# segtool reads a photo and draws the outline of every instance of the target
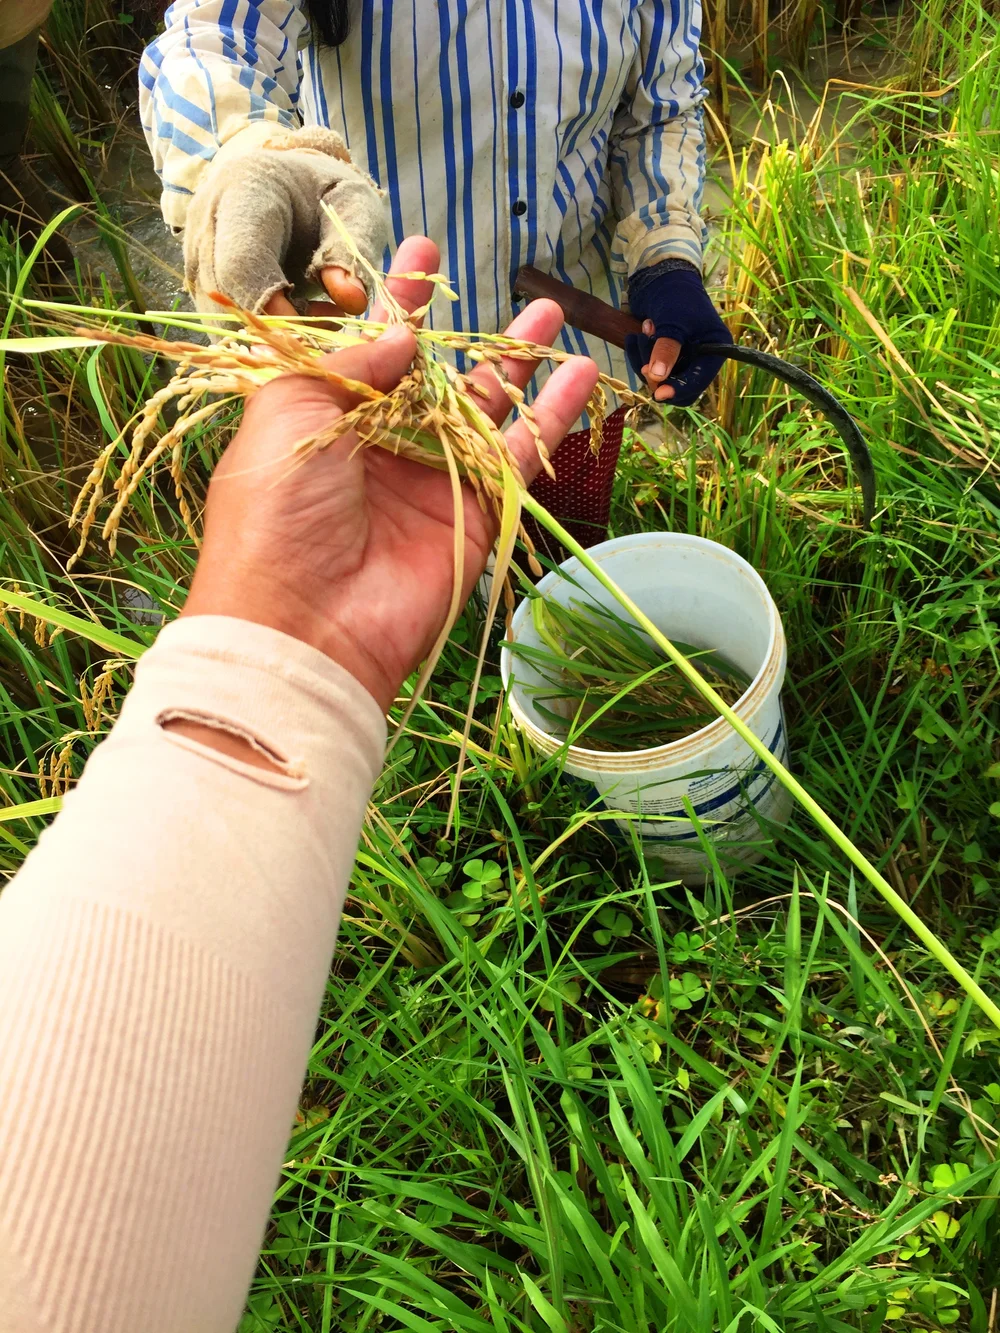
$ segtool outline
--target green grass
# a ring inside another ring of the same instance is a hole
[[[442,668],[380,780],[363,840],[306,1087],[242,1333],[499,1330],[503,1333],[775,1333],[949,1328],[993,1333],[998,1234],[1000,1084],[995,1037],[937,964],[802,815],[752,870],[689,892],[664,877],[500,718],[497,654],[490,657],[454,834],[442,839],[480,626],[471,608],[454,633]],[[962,74],[951,101],[847,92],[837,114],[852,136],[752,157],[726,224],[732,294],[744,303],[740,336],[800,362],[845,397],[867,434],[878,471],[881,512],[871,536],[846,525],[858,503],[837,439],[810,406],[750,370],[732,368],[705,412],[674,413],[692,447],[666,458],[635,439],[618,472],[614,531],[690,530],[733,547],[761,572],[781,609],[790,648],[786,700],[795,774],[994,998],[1000,993],[1000,579],[998,573],[1000,334],[999,52],[991,19],[959,5],[949,39],[925,14],[917,57],[936,52],[942,82]],[[167,485],[143,490],[113,563],[96,541],[69,577],[66,514],[91,458],[148,390],[157,369],[121,351],[8,363],[0,423],[0,585],[88,623],[56,634],[9,608],[0,650],[0,868],[13,873],[52,807],[13,808],[59,795],[109,726],[130,679],[129,660],[156,632],[140,604],[177,613],[194,562]],[[190,442],[191,475],[206,474],[228,431],[222,422]],[[127,278],[114,271],[87,301],[127,305]],[[13,289],[19,262],[6,246],[0,265]]]

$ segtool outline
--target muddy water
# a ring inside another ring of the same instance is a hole
[[[738,160],[746,146],[801,142],[811,130],[819,147],[836,144],[840,160],[847,166],[866,131],[864,119],[851,123],[858,107],[855,100],[844,101],[852,86],[871,86],[887,76],[894,58],[891,49],[858,41],[850,47],[843,44],[814,49],[803,72],[781,71],[775,74],[769,90],[749,90],[731,83],[729,135]],[[725,213],[733,186],[729,158],[713,126],[709,133],[715,148],[705,189],[704,210],[711,226]],[[736,56],[735,65],[746,63]]]
[[[87,168],[102,198],[124,238],[129,260],[149,308],[166,310],[189,304],[183,286],[183,260],[181,242],[166,230],[159,209],[159,183],[135,116],[127,117],[110,145],[103,147],[100,156],[88,153]],[[88,209],[74,222],[60,229],[70,241],[84,275],[84,287],[99,293],[105,280],[117,292],[122,285],[113,259],[95,227],[92,211]],[[30,164],[48,189],[58,209],[72,203],[44,160],[36,158]]]
[[[190,305],[183,287],[183,256],[180,240],[169,232],[163,222],[159,207],[159,182],[146,146],[136,125],[136,131],[122,136],[109,155],[100,187],[104,195],[108,185],[116,184],[121,221],[128,238],[129,258],[151,309],[171,309],[178,305]]]

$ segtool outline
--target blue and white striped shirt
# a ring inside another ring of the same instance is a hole
[[[216,150],[253,122],[324,124],[342,133],[353,155],[387,191],[395,242],[411,233],[429,234],[442,248],[442,270],[450,275],[461,300],[436,308],[436,323],[493,332],[510,321],[512,281],[520,265],[531,264],[617,305],[622,279],[643,266],[674,255],[700,264],[704,231],[699,212],[704,166],[699,0],[355,0],[349,39],[335,50],[311,45],[301,0],[175,0],[165,16],[166,31],[146,49],[140,68],[141,116],[161,181],[164,219],[182,228],[190,195]],[[566,348],[594,355],[602,369],[623,374],[621,354],[567,329]]]

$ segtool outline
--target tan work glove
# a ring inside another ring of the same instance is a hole
[[[242,131],[222,147],[210,165],[192,200],[184,233],[185,280],[199,310],[219,310],[211,294],[219,291],[240,307],[257,313],[290,314],[307,309],[301,291],[303,283],[323,284],[340,313],[362,314],[371,294],[368,281],[322,204],[333,206],[361,254],[376,268],[381,268],[387,232],[382,193],[368,175],[353,163],[342,139],[334,130],[312,127],[295,130],[258,123]],[[337,313],[327,305],[313,302],[310,313]],[[299,287],[294,307],[285,294]]]

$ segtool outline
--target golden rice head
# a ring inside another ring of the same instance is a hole
[[[359,398],[358,405],[332,422],[329,428],[292,446],[293,461],[299,462],[354,430],[359,448],[378,447],[438,468],[446,467],[443,449],[450,451],[481,506],[500,516],[505,465],[521,478],[502,432],[478,405],[489,391],[437,354],[439,349],[462,351],[474,362],[487,365],[533,438],[544,470],[556,476],[533,410],[505,371],[503,359],[565,361],[571,353],[503,335],[481,335],[421,330],[380,283],[376,284],[390,323],[409,323],[417,338],[417,350],[411,370],[388,395],[336,373],[320,352],[361,339],[362,328],[334,333],[303,321],[267,319],[239,310],[246,329],[206,346],[102,327],[78,330],[100,342],[131,347],[178,362],[173,378],[149,398],[117,437],[101,451],[77,497],[71,521],[80,523],[80,541],[71,563],[82,554],[107,493],[107,471],[127,439],[129,450],[114,485],[115,501],[101,530],[113,554],[121,522],[140,484],[165,459],[186,531],[197,543],[196,516],[184,470],[184,440],[232,400],[246,398],[280,374],[294,373],[336,384]],[[588,404],[592,450],[599,450],[610,392],[629,408],[649,401],[623,383],[602,374]],[[167,428],[162,416],[169,404],[176,404],[174,423]]]

